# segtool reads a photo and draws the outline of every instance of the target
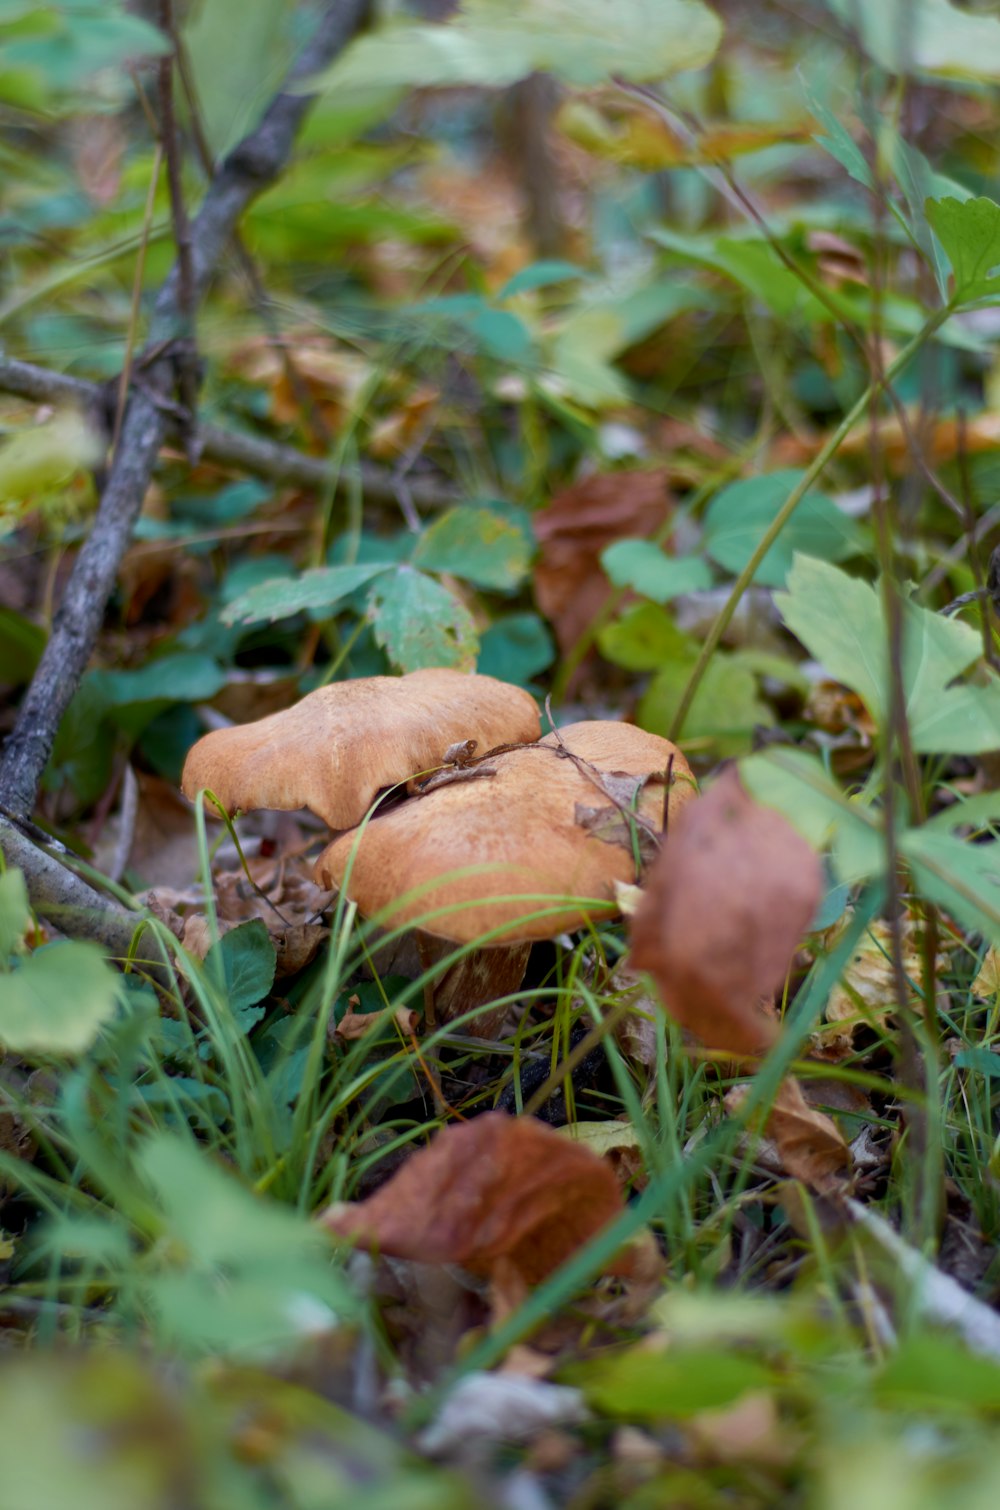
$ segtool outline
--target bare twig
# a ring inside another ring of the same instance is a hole
[[[0,795],[15,813],[29,812],[60,722],[92,653],[119,567],[170,423],[170,400],[177,374],[172,348],[180,305],[180,274],[176,265],[156,299],[143,365],[145,381],[130,400],[108,481],[90,534],[78,556],[48,642],[0,764]],[[247,205],[280,174],[291,152],[297,130],[311,100],[296,89],[334,58],[367,19],[369,0],[334,0],[288,77],[288,89],[276,95],[259,124],[222,163],[207,192],[191,233],[191,274],[194,301],[204,294],[234,227]]]
[[[318,491],[353,477],[350,463],[334,467],[324,458],[309,456],[295,447],[205,424],[197,429],[200,459],[268,479]],[[102,385],[11,358],[0,357],[0,390],[42,403],[74,403],[104,418],[106,389]],[[363,461],[356,472],[367,501],[399,505],[398,482],[394,471]],[[405,484],[415,504],[433,511],[456,501],[457,494],[445,482],[434,479],[408,477]],[[167,414],[167,438],[173,434],[173,417]]]
[[[191,231],[183,190],[181,149],[174,108],[173,81],[177,44],[172,0],[158,0],[158,25],[172,43],[172,51],[161,58],[158,65],[158,89],[160,108],[160,143],[166,160],[172,222],[176,252],[178,334],[176,356],[177,390],[185,415],[183,427],[186,454],[192,463],[198,458],[194,430],[199,385],[194,325],[196,304]]]
[[[143,926],[143,914],[130,912],[114,900],[101,894],[67,867],[35,844],[11,822],[0,815],[0,850],[7,865],[18,868],[23,872],[31,905],[36,912],[68,936],[84,937],[100,943],[112,955],[123,960],[129,957],[137,930]]]

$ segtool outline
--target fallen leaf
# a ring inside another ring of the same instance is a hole
[[[990,946],[985,953],[979,970],[970,988],[972,995],[980,999],[992,999],[1000,990],[1000,954],[995,946]]]
[[[826,1023],[818,1028],[815,1036],[825,1058],[843,1057],[851,1052],[857,1030],[864,1026],[880,1029],[898,1008],[897,994],[892,959],[892,935],[888,923],[877,919],[869,927],[829,997],[825,1011]],[[919,1001],[917,988],[923,976],[923,961],[914,919],[904,918],[901,922],[903,953],[902,965],[908,981],[914,984],[908,996],[911,1003]],[[849,922],[849,914],[822,938],[826,950],[834,948]],[[935,963],[938,974],[947,968],[948,959],[940,952]]]
[[[453,1389],[431,1425],[425,1428],[418,1439],[419,1449],[432,1457],[478,1457],[500,1442],[527,1442],[555,1426],[576,1425],[588,1420],[589,1414],[580,1390],[518,1375],[491,1373],[473,1373],[462,1379]]]
[[[849,1151],[838,1129],[830,1117],[809,1104],[799,1082],[789,1076],[778,1089],[765,1129],[775,1142],[783,1167],[790,1176],[821,1192],[839,1186],[850,1164]]]
[[[647,1183],[640,1140],[636,1129],[631,1123],[614,1120],[576,1121],[558,1130],[561,1136],[568,1137],[609,1162],[620,1184],[624,1187],[644,1188]]]
[[[534,515],[534,525],[541,552],[535,571],[535,592],[540,609],[552,623],[562,652],[572,648],[600,611],[613,590],[599,560],[603,550],[614,541],[626,538],[648,538],[660,528],[673,506],[667,492],[665,472],[661,469],[648,471],[625,471],[589,477],[560,493]]]
[[[781,815],[754,802],[744,790],[734,768],[724,772],[707,794],[688,802],[672,822],[662,849],[648,876],[645,898],[632,921],[632,966],[650,973],[671,1016],[709,1047],[745,1056],[759,1055],[776,1039],[778,1028],[759,1002],[781,984],[801,937],[815,913],[824,886],[819,857]]]
[[[512,1288],[536,1285],[624,1210],[616,1175],[608,1162],[538,1120],[488,1113],[469,1121],[444,1127],[428,1146],[416,1152],[390,1180],[361,1204],[332,1206],[321,1219],[330,1232],[390,1256],[437,1264],[458,1264],[499,1284],[508,1296]]]
[[[789,1076],[779,1088],[763,1128],[758,1131],[762,1141],[757,1158],[763,1168],[776,1175],[782,1172],[822,1192],[828,1192],[841,1188],[850,1164],[850,1152],[831,1118],[809,1104],[798,1081]],[[732,1087],[725,1097],[726,1110],[732,1115],[738,1115],[751,1090],[748,1084]]]

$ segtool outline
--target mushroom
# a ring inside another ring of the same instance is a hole
[[[624,723],[595,721],[572,724],[531,745],[497,752],[454,772],[451,780],[435,786],[368,822],[362,830],[340,834],[317,860],[315,875],[324,888],[345,888],[365,918],[377,915],[382,922],[419,928],[425,936],[460,944],[479,943],[497,957],[505,945],[506,990],[517,989],[521,975],[510,985],[519,958],[522,975],[530,945],[616,912],[615,883],[633,881],[671,813],[696,792],[693,777],[683,755],[669,741]],[[443,1008],[438,982],[437,1011],[444,1018],[455,1014]],[[459,1012],[471,1008],[469,999],[456,1001]]]
[[[309,808],[337,831],[358,825],[380,790],[439,766],[451,746],[473,743],[483,752],[502,744],[536,740],[541,732],[537,707],[527,691],[486,676],[440,668],[415,671],[400,677],[379,676],[332,684],[315,691],[290,708],[252,723],[211,732],[194,745],[185,762],[181,788],[192,800],[201,789],[210,789],[230,814],[240,810]]]

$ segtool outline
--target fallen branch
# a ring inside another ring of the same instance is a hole
[[[120,565],[166,435],[177,415],[173,398],[178,374],[172,346],[181,328],[179,275],[176,264],[155,301],[147,347],[134,368],[140,379],[131,394],[111,468],[91,531],[77,558],[46,647],[7,744],[0,769],[0,798],[16,815],[29,813],[60,722],[92,653]],[[282,91],[274,98],[259,124],[223,162],[209,187],[191,231],[191,273],[195,303],[203,296],[238,221],[248,204],[281,173],[290,155],[298,127],[311,102],[308,94]],[[285,88],[292,90],[320,71],[339,53],[368,17],[369,0],[332,0],[311,42],[292,68]]]
[[[368,502],[398,504],[400,484],[394,472],[370,462],[336,468],[323,458],[310,456],[294,447],[210,425],[199,425],[194,433],[199,459],[266,479],[310,489],[321,490],[349,480],[358,479]],[[103,385],[12,358],[0,357],[0,390],[38,403],[71,403],[98,414],[102,412],[106,391]],[[410,497],[419,508],[438,509],[456,501],[457,493],[445,483],[434,479],[413,478],[409,473],[404,482]],[[167,438],[180,438],[174,416],[168,415]]]
[[[115,900],[101,894],[67,867],[35,845],[10,821],[0,815],[0,848],[7,865],[23,871],[31,905],[36,913],[68,936],[87,938],[100,944],[114,957],[123,960],[128,957],[137,931],[144,922],[142,913],[128,911]]]

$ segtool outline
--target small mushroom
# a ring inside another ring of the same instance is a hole
[[[627,724],[585,721],[554,731],[535,745],[500,752],[455,774],[455,779],[372,819],[362,831],[340,834],[317,860],[316,877],[325,888],[345,887],[366,918],[378,914],[393,925],[415,925],[429,935],[459,943],[473,943],[489,933],[489,945],[511,945],[549,938],[616,911],[614,883],[633,881],[672,811],[696,792],[685,757],[668,741]]]
[[[187,756],[181,786],[190,799],[206,787],[215,794],[228,812],[309,808],[337,831],[359,824],[380,790],[440,765],[450,747],[474,742],[483,753],[500,744],[537,740],[541,728],[534,699],[522,689],[486,676],[440,668],[415,671],[400,677],[377,676],[336,683],[313,692],[288,709],[248,724],[211,732],[196,743]]]

